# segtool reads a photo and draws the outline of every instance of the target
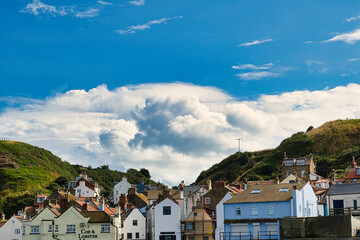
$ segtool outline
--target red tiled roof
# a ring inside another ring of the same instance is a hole
[[[351,169],[345,178],[346,179],[359,179],[360,177],[360,175],[357,175],[356,172],[356,168],[352,168],[354,169]]]

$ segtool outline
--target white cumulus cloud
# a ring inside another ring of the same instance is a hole
[[[130,4],[138,6],[142,6],[145,5],[145,0],[132,0],[134,1],[129,1]]]
[[[50,150],[67,161],[88,166],[97,167],[105,164],[114,169],[123,170],[130,168],[148,168],[155,180],[162,180],[172,186],[183,180],[191,184],[201,171],[220,161],[227,156],[237,151],[236,138],[243,137],[242,150],[251,151],[276,147],[280,141],[298,131],[304,131],[311,125],[316,127],[329,120],[360,117],[360,101],[353,101],[360,95],[360,84],[354,84],[316,91],[300,91],[288,92],[276,95],[264,95],[253,101],[238,101],[220,89],[179,83],[170,84],[148,84],[120,87],[110,91],[104,84],[89,90],[74,90],[41,100],[37,100],[9,97],[2,97],[0,101],[7,101],[9,106],[0,113],[0,136],[30,143]]]

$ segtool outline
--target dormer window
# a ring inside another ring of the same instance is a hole
[[[303,159],[299,159],[301,160],[296,160],[296,164],[299,165],[305,165],[305,160]]]
[[[251,194],[259,194],[261,191],[261,189],[256,189],[252,190]]]
[[[360,175],[360,168],[356,168],[356,175]]]
[[[293,160],[286,160],[285,162],[284,160],[285,166],[293,166],[294,162],[293,164]]]

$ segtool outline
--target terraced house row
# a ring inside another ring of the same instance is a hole
[[[312,156],[292,159],[285,156],[282,167],[284,179],[280,182],[279,178],[267,181],[251,181],[245,178],[240,183],[232,184],[219,180],[213,184],[208,179],[204,185],[196,185],[186,186],[183,181],[174,190],[167,187],[158,189],[154,186],[148,186],[141,182],[136,185],[130,184],[125,177],[120,183],[115,183],[112,197],[106,200],[100,195],[99,186],[84,173],[70,183],[68,190],[54,190],[51,195],[36,194],[34,205],[26,208],[6,221],[3,215],[0,224],[0,240],[28,239],[35,240],[60,239],[69,240],[73,239],[154,240],[218,240],[306,238],[310,236],[339,238],[356,236],[360,227],[358,203],[360,199],[360,183],[356,183],[360,176],[355,158],[343,178],[338,178],[335,173],[330,180],[317,175]],[[113,208],[104,203],[111,201]]]

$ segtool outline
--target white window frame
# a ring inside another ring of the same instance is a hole
[[[236,207],[235,210],[235,215],[237,216],[241,216],[241,207]]]
[[[72,224],[68,224],[67,226],[66,233],[76,233],[76,225]]]
[[[281,192],[288,192],[289,188],[282,188],[278,191]]]
[[[257,216],[258,214],[258,207],[256,206],[251,206],[250,209],[250,215],[253,216]]]
[[[20,235],[20,231],[21,233],[20,229],[14,229],[14,234],[16,235]]]
[[[39,226],[31,226],[30,230],[30,234],[40,234],[40,230]]]
[[[285,162],[285,166],[293,166],[294,164],[293,160],[285,160],[287,161],[283,161]]]
[[[273,215],[274,213],[274,207],[272,206],[267,206],[267,214],[269,215]]]
[[[210,204],[210,197],[205,197],[205,204]]]
[[[302,166],[306,165],[306,161],[303,159],[298,159],[300,160],[296,160],[296,165],[301,166]]]
[[[101,232],[104,233],[110,233],[110,224],[102,224],[101,227]]]

